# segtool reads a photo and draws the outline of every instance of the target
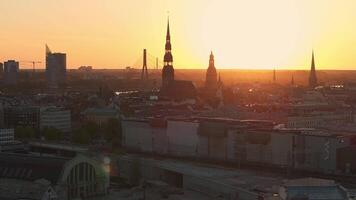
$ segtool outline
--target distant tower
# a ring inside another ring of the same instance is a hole
[[[156,56],[156,70],[158,70],[158,58]]]
[[[173,57],[171,53],[171,48],[170,33],[169,22],[169,18],[168,20],[167,27],[166,40],[165,49],[164,62],[164,66],[162,70],[162,88],[166,88],[170,83],[174,81],[174,74],[173,61]]]
[[[4,63],[4,84],[9,85],[13,85],[17,84],[19,77],[19,62],[18,62],[14,60],[9,60],[5,62]]]
[[[292,73],[291,84],[293,87],[295,83],[294,80],[294,75]]]
[[[223,86],[223,85],[220,74],[219,72],[219,76],[217,85],[216,96],[219,100],[219,107],[223,106],[224,104]]]
[[[220,72],[219,72],[217,85],[219,88],[223,86],[223,81],[222,83]]]
[[[3,63],[0,63],[0,74],[2,74],[4,70],[3,65]]]
[[[46,44],[46,77],[49,87],[53,87],[54,88],[58,87],[59,82],[60,83],[64,83],[66,80],[66,54],[62,53],[52,53],[48,46]]]
[[[148,76],[147,63],[147,53],[145,48],[143,51],[143,66],[141,75],[141,79],[142,81],[146,81],[148,80]]]
[[[273,83],[276,83],[276,71],[274,67],[273,74]]]
[[[205,86],[207,90],[216,90],[217,88],[217,72],[214,63],[214,56],[212,52],[211,52],[209,61],[209,65],[206,74],[206,79]]]
[[[310,72],[309,81],[309,87],[313,88],[317,86],[317,79],[315,65],[314,56],[314,52],[313,50],[312,55],[311,68]]]

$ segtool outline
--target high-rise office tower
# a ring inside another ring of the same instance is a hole
[[[66,79],[66,54],[62,53],[52,53],[46,44],[46,77],[49,87],[58,87],[59,84],[64,83],[65,83]]]
[[[9,85],[13,85],[17,83],[19,75],[19,62],[18,62],[14,60],[9,60],[6,62],[4,62],[4,84]]]

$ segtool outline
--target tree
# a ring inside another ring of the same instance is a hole
[[[81,144],[89,144],[91,140],[92,140],[98,137],[99,136],[98,131],[99,133],[99,127],[96,123],[89,121],[90,122],[85,122],[80,128],[74,131],[73,130],[72,140],[73,142]]]
[[[85,130],[86,129],[81,128],[80,129],[73,131],[72,140],[74,143],[83,144],[89,144],[89,143],[91,139],[89,135]]]
[[[20,139],[30,139],[35,138],[36,133],[34,128],[28,126],[24,127],[23,126],[19,126],[15,128],[15,138]]]
[[[57,141],[61,139],[62,137],[62,132],[59,130],[55,128],[51,127],[47,127],[43,130],[43,134],[46,140],[51,141]]]
[[[99,130],[99,126],[94,122],[90,121],[88,122],[87,122],[81,127],[82,131],[86,132],[89,135],[90,139],[93,139],[99,136],[98,132]]]
[[[115,118],[110,118],[106,123],[104,127],[104,136],[106,140],[111,141],[119,139],[120,141],[121,137],[121,122],[120,120]]]

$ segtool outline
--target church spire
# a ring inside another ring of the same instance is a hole
[[[291,83],[291,84],[293,87],[295,83],[294,82],[294,74],[292,74]]]
[[[214,56],[212,50],[209,57],[209,63],[208,68],[206,72],[206,77],[205,86],[209,91],[213,91],[216,90],[218,84],[217,79],[217,73],[214,62]]]
[[[166,39],[168,42],[170,39],[170,31],[169,22],[169,18],[168,16],[167,26]]]
[[[309,79],[309,87],[312,87],[313,88],[317,86],[317,79],[315,65],[314,55],[314,51],[312,51],[312,56],[311,67]]]
[[[164,66],[162,70],[162,87],[164,88],[169,85],[169,83],[173,82],[174,80],[174,74],[173,61],[173,57],[171,52],[172,46],[171,48],[170,32],[169,19],[168,17],[167,27],[166,40],[165,47],[164,62]]]
[[[215,68],[214,61],[214,56],[212,50],[209,58],[209,68]]]
[[[314,49],[312,52],[312,59],[311,66],[311,70],[315,70],[315,66],[314,55]]]

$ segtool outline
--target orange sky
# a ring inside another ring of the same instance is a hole
[[[67,52],[68,68],[76,68],[82,65],[91,65],[97,68],[115,68],[129,66],[140,67],[142,49],[146,47],[149,53],[162,59],[164,52],[164,38],[166,26],[167,11],[170,10],[172,43],[175,68],[207,68],[210,49],[214,51],[217,68],[271,69],[275,67],[279,69],[308,69],[310,65],[311,52],[314,47],[316,58],[317,69],[356,69],[356,0],[200,0],[39,0],[1,0],[0,35],[1,46],[0,51],[0,60],[14,59],[19,60],[39,60],[44,62],[44,47],[46,42],[53,51]]]

